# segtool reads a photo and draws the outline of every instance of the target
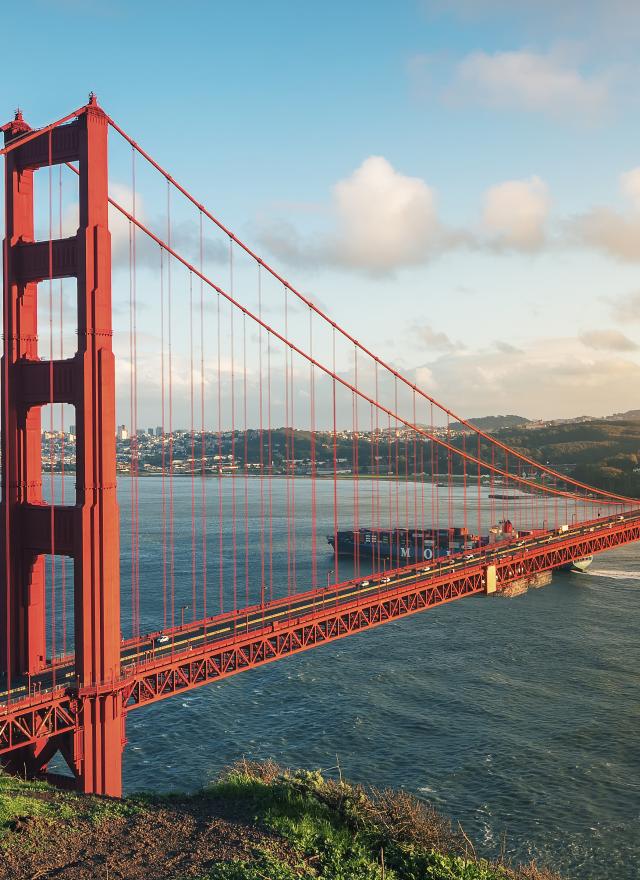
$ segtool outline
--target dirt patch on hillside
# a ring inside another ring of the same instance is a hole
[[[232,860],[250,859],[261,851],[268,850],[284,862],[294,865],[301,859],[283,839],[228,813],[223,805],[208,798],[191,798],[153,807],[128,816],[110,815],[100,819],[74,817],[55,821],[44,816],[16,817],[12,824],[10,846],[0,844],[0,880],[44,880],[49,877],[70,880],[147,880],[151,877],[182,877],[201,876],[216,863]]]

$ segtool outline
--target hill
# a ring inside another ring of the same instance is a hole
[[[500,440],[533,459],[569,474],[576,479],[618,494],[640,497],[640,421],[628,420],[593,420],[588,422],[556,424],[551,426],[531,428],[504,428],[494,433]]]
[[[521,416],[511,414],[507,415],[486,416],[467,419],[471,424],[483,431],[490,433],[506,427],[514,427],[530,423],[530,420]],[[451,430],[462,430],[466,427],[459,422],[455,422],[450,425]]]
[[[425,803],[404,792],[370,790],[305,771],[287,772],[270,762],[259,764],[244,761],[223,775],[219,782],[194,795],[136,796],[120,801],[61,792],[39,782],[26,782],[0,774],[0,880],[63,878],[67,880],[134,880],[191,878],[195,880],[466,880],[558,880],[557,876],[532,866],[513,869],[477,857],[467,838]]]
[[[617,421],[621,420],[628,421],[640,421],[640,412],[639,408],[634,410],[630,410],[623,413],[617,413],[611,415],[605,418],[610,421]]]

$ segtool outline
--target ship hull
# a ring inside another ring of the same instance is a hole
[[[571,562],[561,566],[561,570],[573,573],[584,573],[589,568],[593,561],[593,556],[589,556],[581,559],[576,559]]]
[[[384,561],[390,565],[407,565],[423,561],[430,561],[436,558],[448,555],[447,551],[439,551],[429,547],[395,546],[380,544],[374,546],[363,544],[349,544],[338,541],[337,553],[340,558],[348,558],[353,559],[357,557],[361,560],[371,560],[377,563]],[[335,549],[335,544],[331,537],[327,537],[327,542]]]
[[[432,561],[477,545],[477,538],[468,535],[466,530],[459,528],[434,530],[382,529],[367,529],[340,531],[335,535],[327,535],[327,541],[339,557],[349,558],[360,561],[371,560],[376,568],[386,565],[392,567]]]

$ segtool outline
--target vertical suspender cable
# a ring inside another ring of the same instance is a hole
[[[399,425],[397,416],[398,412],[398,391],[397,380],[394,376],[394,409],[395,417],[394,434],[395,456],[395,472],[394,476],[395,490],[395,516],[396,538],[396,567],[398,567],[400,556],[400,540],[399,499]]]
[[[133,257],[132,230],[133,224],[129,221],[128,228],[129,266],[129,423],[130,427],[129,446],[130,459],[129,464],[130,524],[130,582],[131,618],[132,636],[135,636],[136,629],[135,622],[136,617],[135,604],[135,430],[134,407],[134,393],[133,318]]]
[[[245,608],[250,604],[249,599],[249,525],[248,472],[249,463],[248,460],[248,424],[247,401],[247,346],[246,313],[243,312],[243,415],[244,437],[244,505],[245,533]]]
[[[292,549],[292,594],[296,592],[297,586],[297,546],[296,523],[296,494],[295,471],[295,416],[294,411],[295,389],[294,383],[295,377],[294,353],[292,349],[290,351],[290,379],[291,387],[289,401],[290,399],[290,411],[291,437],[290,448],[292,468],[291,473],[291,527]]]
[[[161,309],[160,313],[161,337],[161,436],[162,440],[161,457],[161,508],[162,530],[162,567],[163,605],[163,628],[166,629],[168,624],[167,595],[167,563],[168,559],[167,546],[167,511],[166,488],[166,451],[167,439],[165,427],[165,300],[164,277],[164,250],[160,247],[160,289]]]
[[[358,443],[358,412],[357,405],[358,371],[357,348],[358,347],[354,346],[354,388],[356,389],[352,394],[352,434],[353,452],[352,456],[353,464],[352,476],[353,492],[354,520],[354,572],[358,578],[360,575],[360,540],[359,505],[359,490],[358,486],[359,476]]]
[[[196,460],[195,445],[195,400],[194,377],[194,348],[195,342],[194,338],[193,297],[193,273],[189,272],[189,380],[190,402],[190,449],[191,505],[191,569],[192,591],[191,601],[193,622],[197,619],[197,587],[196,564],[196,507],[195,464]]]
[[[140,558],[139,493],[139,458],[138,435],[138,394],[137,367],[138,363],[137,354],[137,242],[136,238],[137,228],[134,223],[132,233],[133,277],[133,382],[134,398],[133,402],[134,420],[133,432],[135,447],[135,472],[132,476],[135,490],[135,573],[134,589],[135,603],[135,636],[140,637],[140,575],[139,562]],[[135,150],[132,150],[132,213],[135,222],[137,197],[136,190],[136,181]]]
[[[389,548],[389,567],[393,568],[392,562],[394,553],[396,549],[394,545],[395,540],[394,536],[393,507],[393,494],[394,490],[393,479],[392,450],[392,431],[391,414],[388,412],[387,425],[387,493],[388,515],[389,520],[388,524],[389,532],[388,544]]]
[[[425,530],[426,526],[425,517],[425,487],[424,483],[425,479],[425,463],[424,459],[425,451],[425,439],[421,435],[420,440],[420,468],[421,490],[421,536],[422,558],[426,558],[424,553],[425,547]]]
[[[267,462],[269,477],[269,500],[268,504],[269,538],[269,600],[273,600],[273,576],[274,572],[273,565],[273,452],[272,429],[272,413],[271,404],[272,400],[271,389],[271,334],[267,334],[267,414],[268,436]]]
[[[207,515],[206,492],[206,461],[205,388],[204,321],[205,317],[204,306],[204,286],[202,278],[200,278],[200,416],[201,430],[200,435],[201,491],[200,507],[201,519],[202,590],[202,603],[205,626],[204,638],[206,644],[207,636]],[[199,215],[199,258],[201,274],[203,271],[204,259],[203,216],[200,210]]]
[[[481,484],[481,476],[480,453],[481,452],[480,445],[480,434],[477,434],[477,454],[476,456],[478,460],[477,471],[477,526],[478,534],[482,536],[481,500],[482,495]]]
[[[496,517],[494,493],[494,472],[495,448],[492,444],[491,451],[491,466],[489,483],[490,495],[490,526],[496,525]]]
[[[263,417],[263,329],[261,324],[258,329],[259,359],[258,372],[259,442],[260,517],[260,603],[263,610],[265,603],[265,504],[264,483],[265,477]],[[262,321],[262,281],[261,266],[257,263],[258,283],[258,314]]]
[[[374,420],[374,405],[370,403],[369,408],[370,455],[369,459],[370,489],[370,513],[369,517],[371,538],[372,542],[371,552],[372,558],[372,567],[374,571],[379,571],[379,546],[375,529],[375,481],[374,477],[375,471],[375,443]],[[375,547],[373,544],[375,539]]]
[[[287,595],[291,594],[292,566],[291,518],[290,475],[292,454],[290,447],[289,414],[289,358],[290,354],[288,345],[284,344],[284,390],[285,412],[284,438],[285,442],[285,484],[286,506],[287,540]],[[288,340],[288,304],[286,287],[283,287],[284,303],[284,335]]]
[[[503,517],[506,521],[511,519],[509,504],[509,458],[508,453],[505,453],[504,458],[504,469],[507,476],[503,478],[503,483],[505,490],[503,504]]]
[[[170,584],[170,616],[172,632],[175,627],[175,553],[174,530],[174,482],[173,449],[174,440],[173,433],[173,361],[172,338],[173,334],[172,321],[172,288],[171,255],[169,252],[167,270],[167,313],[168,357],[168,386],[169,454],[168,458],[169,478],[169,562]],[[171,247],[171,186],[168,181],[167,204],[168,243]],[[172,649],[176,638],[172,633]]]
[[[55,528],[55,496],[54,463],[54,371],[53,361],[54,357],[53,332],[53,191],[52,130],[48,135],[48,171],[49,193],[49,238],[48,255],[49,289],[48,303],[49,311],[49,461],[50,483],[50,556],[51,596],[51,660],[55,663],[56,653],[56,622],[57,605],[56,601]],[[55,686],[55,665],[53,671],[53,680]]]
[[[230,478],[231,482],[232,532],[232,551],[233,557],[232,561],[233,579],[233,606],[234,614],[237,613],[237,533],[236,486],[235,469],[236,465],[235,446],[236,439],[235,418],[235,351],[234,328],[234,305],[230,302],[230,349],[231,371],[231,471]],[[234,296],[234,276],[233,253],[233,242],[229,237],[229,258],[230,290],[231,296]],[[234,629],[236,623],[234,618]]]
[[[374,482],[375,488],[375,505],[376,509],[375,522],[377,530],[377,543],[379,549],[381,536],[380,532],[381,524],[380,501],[380,440],[379,417],[379,372],[378,363],[374,362],[375,382],[375,407],[374,405],[375,417],[375,478]],[[378,566],[380,566],[380,551],[378,548]]]
[[[337,423],[336,400],[336,357],[335,326],[332,329],[332,410],[333,432],[333,514],[334,536],[334,582],[339,583],[339,564],[338,541],[338,500],[337,477]]]
[[[413,551],[414,561],[418,556],[418,436],[416,430],[412,431],[413,437]],[[414,389],[411,395],[412,399],[413,415],[413,424],[416,425],[416,393]]]
[[[129,466],[130,512],[130,576],[132,636],[136,637],[136,567],[136,525],[135,496],[136,480],[135,476],[136,464],[136,444],[137,440],[134,408],[135,394],[134,320],[133,239],[134,224],[130,221],[128,225],[129,268],[129,412],[130,435],[129,440],[130,461]],[[132,195],[134,191],[133,182],[133,166],[135,151],[132,151]]]
[[[222,465],[223,457],[222,434],[222,396],[221,373],[221,297],[219,292],[217,298],[217,429],[218,467],[217,471],[218,481],[218,518],[219,558],[219,600],[220,614],[224,613],[224,551],[223,528],[223,484]]]
[[[453,477],[452,470],[453,466],[451,449],[447,449],[447,481],[448,515],[448,550],[451,554],[451,545],[453,533],[452,491]],[[450,417],[447,413],[447,441],[450,445],[451,440],[450,423]]]
[[[311,528],[312,532],[311,541],[311,585],[314,590],[317,586],[317,540],[316,531],[317,513],[316,506],[317,502],[316,493],[316,468],[315,403],[315,368],[311,361],[309,374],[310,392],[310,450],[311,472]],[[309,354],[313,359],[313,311],[309,308]]]

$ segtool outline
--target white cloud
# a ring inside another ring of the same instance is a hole
[[[595,350],[610,351],[632,351],[638,349],[638,345],[626,335],[619,331],[615,330],[595,330],[582,333],[579,337],[580,341],[586,346]]]
[[[434,191],[423,179],[407,176],[395,170],[388,160],[380,156],[371,156],[349,177],[337,183],[333,190],[334,205],[338,222],[338,236],[334,244],[336,262],[342,263],[348,266],[376,271],[388,271],[399,267],[423,262],[430,251],[437,246],[440,236]]]
[[[570,231],[575,239],[620,260],[628,262],[640,262],[640,168],[635,168],[620,175],[619,182],[621,191],[631,201],[631,211],[617,211],[609,207],[597,206],[572,221],[569,225]]]
[[[608,208],[595,208],[584,215],[576,219],[573,225],[574,232],[578,239],[583,243],[623,261],[630,262],[636,262],[640,260],[640,217],[627,216]]]
[[[421,343],[431,350],[440,351],[452,351],[459,347],[454,343],[446,333],[440,331],[436,331],[431,325],[425,325],[413,328]]]
[[[263,217],[259,217],[257,235],[264,247],[289,265],[297,267],[315,265],[321,260],[321,249],[310,242],[303,240],[298,229],[291,221],[280,218]]]
[[[461,60],[456,69],[450,92],[451,97],[500,109],[512,109],[563,115],[585,114],[591,116],[600,113],[607,103],[608,91],[606,80],[602,77],[584,75],[559,52],[543,54],[524,49],[491,54],[481,51],[473,52]]]
[[[414,372],[414,380],[420,389],[432,393],[437,386],[433,372],[429,367],[423,365],[423,366],[416,368]]]
[[[109,205],[109,226],[111,234],[112,258],[114,267],[128,267],[130,256],[130,236],[132,236],[132,225],[128,219],[112,205]],[[111,182],[109,186],[109,195],[126,211],[133,215],[133,189],[123,184]],[[149,257],[151,249],[148,244],[147,236],[143,236],[137,231],[136,236],[136,258],[140,257],[143,264]],[[141,222],[146,224],[146,214],[143,202],[139,194],[136,194],[135,205],[135,215]]]
[[[622,191],[633,203],[635,209],[640,210],[640,166],[620,175],[620,186]]]
[[[496,245],[527,251],[539,249],[544,243],[545,235],[545,223],[549,214],[550,200],[546,184],[536,176],[526,180],[517,180],[507,181],[489,189],[485,196],[483,221],[488,232],[494,236],[493,240]]]
[[[262,222],[259,234],[264,244],[276,255],[292,264],[316,264],[336,266],[363,271],[373,274],[387,274],[403,267],[425,263],[433,256],[468,240],[469,236],[446,229],[439,220],[434,189],[424,180],[402,174],[383,156],[370,156],[348,177],[337,182],[333,187],[330,217],[331,228],[308,239],[302,238],[290,221],[268,220]]]
[[[524,350],[510,343],[503,340],[495,340],[494,344],[497,351],[502,352],[500,353],[509,355],[513,354],[522,354]]]
[[[610,310],[613,318],[618,322],[623,324],[640,322],[640,290],[636,290],[621,297],[609,298]]]

